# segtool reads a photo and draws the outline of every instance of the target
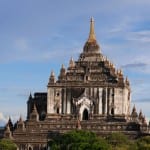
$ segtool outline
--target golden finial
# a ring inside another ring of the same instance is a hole
[[[88,42],[91,42],[96,41],[96,38],[94,30],[94,20],[92,16],[90,23],[90,31],[89,35]]]

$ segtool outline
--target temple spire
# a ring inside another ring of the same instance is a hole
[[[96,39],[94,28],[94,20],[92,16],[90,23],[90,31],[89,35],[88,42],[92,42],[97,40]]]
[[[97,57],[97,54],[101,53],[100,52],[100,47],[97,42],[96,39],[95,33],[94,30],[94,20],[95,19],[91,18],[90,29],[88,40],[86,42],[83,49],[84,56],[81,55],[80,57],[86,57],[86,54],[89,58],[91,56],[88,54],[92,54],[96,55],[93,57],[93,55],[92,56],[92,60],[94,57],[95,61],[96,61]]]

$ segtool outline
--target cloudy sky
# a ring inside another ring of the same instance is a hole
[[[150,54],[150,0],[114,0],[108,1],[92,0],[77,0],[73,1],[69,0],[21,0],[0,0],[0,125],[4,125],[9,115],[15,121],[21,114],[25,120],[26,114],[26,102],[30,93],[39,92],[46,92],[47,88],[46,88],[51,70],[53,70],[57,76],[62,63],[67,67],[70,58],[72,57],[76,60],[81,52],[89,32],[89,24],[91,16],[93,16],[95,21],[95,29],[97,40],[101,47],[102,53],[110,59],[114,63],[117,68],[121,68],[130,81],[132,90],[132,105],[135,104],[138,111],[142,109],[146,117],[150,119]]]

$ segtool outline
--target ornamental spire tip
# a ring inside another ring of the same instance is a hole
[[[97,40],[96,39],[94,28],[94,19],[95,18],[91,17],[90,26],[90,31],[89,35],[88,42],[92,42]]]

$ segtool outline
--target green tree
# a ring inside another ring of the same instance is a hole
[[[76,131],[71,131],[66,133],[61,136],[57,137],[52,141],[49,142],[49,144],[52,150],[109,150],[107,149],[111,150],[111,147],[104,139],[97,136],[96,135],[95,133],[86,131],[78,130]]]
[[[150,150],[150,136],[146,136],[144,137],[143,137],[137,140],[137,142],[138,150]]]
[[[112,145],[112,149],[117,150],[137,150],[137,146],[135,142],[131,140],[129,140],[129,138],[125,135],[124,134],[119,132],[114,132],[116,133],[113,133],[106,138],[108,142]]]
[[[10,140],[6,139],[1,139],[0,142],[0,150],[17,150],[17,146]]]

